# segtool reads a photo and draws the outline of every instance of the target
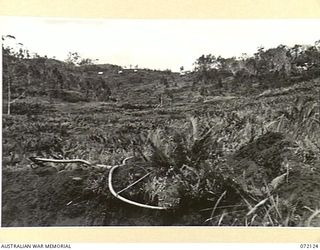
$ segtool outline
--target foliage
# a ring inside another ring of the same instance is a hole
[[[257,52],[253,56],[249,57],[246,55],[237,59],[233,57],[231,58],[216,57],[213,55],[203,55],[195,61],[195,72],[197,72],[197,81],[203,81],[206,83],[217,83],[220,78],[225,78],[229,76],[233,76],[236,83],[240,82],[241,83],[246,84],[258,81],[268,87],[277,87],[290,85],[291,78],[300,76],[300,81],[315,78],[319,76],[320,61],[319,60],[320,51],[316,41],[315,44],[306,46],[300,45],[296,45],[292,47],[281,45],[275,48],[266,49],[262,47],[258,48]]]

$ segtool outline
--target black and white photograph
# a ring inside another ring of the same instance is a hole
[[[127,19],[28,17],[1,17],[2,65],[2,126],[1,227],[173,226],[234,227],[320,227],[320,19]]]

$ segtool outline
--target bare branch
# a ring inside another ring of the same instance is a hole
[[[79,159],[72,159],[68,160],[64,159],[52,159],[44,158],[30,157],[30,161],[31,160],[36,163],[40,162],[44,162],[61,163],[79,163],[84,164],[90,166],[92,166],[93,165],[89,162],[85,160]]]
[[[97,167],[110,169],[109,175],[108,178],[108,183],[109,189],[112,195],[116,197],[118,199],[126,203],[140,207],[145,208],[160,210],[163,210],[170,209],[170,207],[166,207],[154,206],[144,204],[129,200],[119,195],[120,192],[122,192],[127,189],[134,185],[149,175],[150,173],[147,174],[141,178],[118,193],[114,190],[112,183],[112,179],[113,173],[118,167],[123,166],[124,166],[127,160],[134,158],[133,155],[132,157],[128,157],[123,160],[123,164],[119,165],[112,166],[102,165],[97,165]],[[31,160],[36,163],[42,162],[61,163],[78,163],[85,164],[89,166],[94,166],[90,162],[80,159],[72,159],[68,160],[62,159],[50,159],[46,158],[30,157],[30,161]]]
[[[24,97],[25,92],[24,92],[16,98],[14,100],[10,101],[10,104],[12,104],[23,97]]]
[[[307,227],[310,227],[313,219],[319,216],[320,214],[320,209],[316,209],[313,213],[308,219],[306,223]]]
[[[122,165],[126,165],[127,160],[134,158],[134,156],[131,156],[126,158],[122,161]]]
[[[125,188],[118,192],[116,193],[119,194],[123,192],[131,187],[135,185],[144,179],[152,173],[150,172],[146,174],[131,184],[129,185]]]
[[[112,195],[116,197],[118,199],[126,203],[140,207],[145,208],[160,210],[166,210],[171,208],[167,207],[153,206],[144,204],[129,200],[123,197],[116,193],[113,187],[112,182],[112,178],[113,172],[119,167],[124,165],[115,165],[115,166],[111,168],[109,174],[108,179],[108,183],[109,189]]]
[[[215,206],[214,206],[212,211],[211,214],[210,218],[207,220],[211,220],[213,217],[215,211],[218,205],[224,196],[226,195],[227,191],[224,191],[220,196],[215,204]],[[213,224],[213,221],[212,222]]]
[[[246,215],[247,216],[249,216],[255,212],[259,207],[263,205],[268,201],[269,197],[268,197],[264,199],[254,206]]]

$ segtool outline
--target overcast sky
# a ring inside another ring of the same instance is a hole
[[[63,60],[67,58],[68,52],[78,52],[83,58],[99,59],[99,63],[110,63],[122,66],[136,65],[154,69],[171,69],[177,72],[182,65],[187,69],[192,69],[194,61],[203,54],[212,54],[225,57],[239,56],[243,53],[253,54],[260,45],[266,48],[275,47],[281,44],[292,46],[296,44],[311,44],[320,39],[320,19],[298,20],[181,20],[111,19],[84,19],[40,18],[15,18],[1,17],[0,22],[0,28],[1,34],[9,34],[13,35],[31,51],[43,55]]]

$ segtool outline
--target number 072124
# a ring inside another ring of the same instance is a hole
[[[300,244],[300,249],[319,249],[319,244],[315,243],[317,244]]]

